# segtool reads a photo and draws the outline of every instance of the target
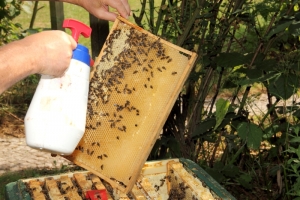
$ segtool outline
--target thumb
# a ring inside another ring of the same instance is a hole
[[[69,40],[71,43],[71,47],[73,51],[77,46],[77,43],[72,36],[68,35]]]

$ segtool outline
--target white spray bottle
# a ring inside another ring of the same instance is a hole
[[[39,83],[24,120],[25,122],[25,131],[27,146],[60,155],[68,155],[73,152],[83,135],[85,130],[88,93],[89,86],[90,66],[91,59],[88,50],[85,46],[78,44],[76,49],[74,50],[70,65],[63,76],[56,78],[46,75],[42,75]],[[85,37],[89,37],[91,33],[91,28],[80,22],[72,19],[66,19],[64,22],[63,27],[71,29],[73,38],[78,42],[78,39],[81,33]]]

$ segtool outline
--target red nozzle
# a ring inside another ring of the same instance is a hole
[[[78,43],[78,39],[81,33],[85,38],[88,38],[91,34],[92,29],[88,26],[81,22],[73,19],[65,19],[63,23],[63,27],[65,28],[69,28],[71,30],[72,34],[72,36],[77,43]]]

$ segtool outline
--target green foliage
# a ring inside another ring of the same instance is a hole
[[[21,32],[20,34],[21,26],[21,25],[17,23],[13,23],[12,20],[20,14],[21,6],[21,2],[18,0],[2,0],[0,3],[0,46],[2,45],[18,39],[22,37]]]
[[[240,123],[237,129],[238,136],[243,140],[246,141],[247,145],[249,149],[255,149],[255,150],[259,149],[261,141],[262,141],[262,135],[263,133],[261,129],[256,124],[243,122],[241,123]]]
[[[175,104],[165,124],[162,137],[155,145],[149,159],[155,159],[181,156],[192,160],[202,165],[217,180],[223,183],[242,187],[247,190],[251,189],[266,195],[260,199],[268,199],[283,198],[290,199],[297,196],[300,189],[298,169],[299,165],[298,148],[300,139],[298,139],[300,112],[296,97],[299,87],[299,76],[300,18],[298,1],[285,0],[281,1],[268,0],[264,1],[236,0],[219,1],[189,0],[162,0],[154,6],[154,0],[141,0],[141,10],[134,14],[135,22],[143,27],[175,44],[197,53],[199,57],[191,74]],[[258,113],[253,111],[251,97],[256,91],[255,85],[260,85],[267,96],[267,111]],[[231,91],[226,100],[223,91]],[[254,182],[259,187],[252,187]],[[272,190],[275,186],[279,190]]]

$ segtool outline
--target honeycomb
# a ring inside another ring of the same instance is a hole
[[[197,55],[170,43],[154,35],[118,16],[98,57],[91,73],[85,134],[72,154],[66,157],[76,164],[89,170],[108,182],[113,186],[126,193],[131,190],[163,126],[196,59]]]

